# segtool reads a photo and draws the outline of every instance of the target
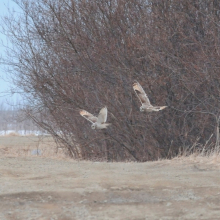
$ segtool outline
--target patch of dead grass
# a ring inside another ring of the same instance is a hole
[[[5,135],[3,135],[7,137],[20,136],[20,134],[15,132],[11,132]]]
[[[58,148],[52,137],[48,137],[28,136],[24,136],[10,135],[8,136],[1,136],[0,139],[0,157],[42,157],[58,159],[63,159],[68,158],[68,155],[64,148]],[[38,154],[33,155],[33,150],[39,150],[41,154],[36,155]]]
[[[172,163],[181,163],[196,164],[194,163],[203,164],[211,165],[213,166],[220,167],[220,154],[218,150],[213,150],[211,151],[206,153],[200,152],[195,152],[188,155],[183,155],[175,157],[169,161]]]
[[[65,148],[58,148],[52,137],[48,136],[33,136],[35,135],[21,136],[15,133],[4,136],[0,136],[0,157],[39,157],[55,159],[69,159],[68,153],[66,152]],[[159,159],[154,163],[159,162],[176,164],[187,163],[195,163],[208,164],[215,165],[220,167],[220,149],[216,149],[209,152],[203,153],[205,152],[197,152],[195,151],[192,153],[186,151],[180,152],[178,156],[171,159]],[[42,153],[39,155],[33,155],[33,150],[38,150]]]

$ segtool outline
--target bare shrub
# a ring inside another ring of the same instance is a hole
[[[5,136],[20,136],[18,133],[14,132],[10,132],[10,133]]]
[[[76,158],[115,161],[131,160],[142,161],[153,160],[163,157],[169,158],[178,154],[180,147],[185,148],[191,146],[200,137],[195,147],[199,148],[204,145],[213,132],[209,147],[218,146],[219,104],[220,85],[219,70],[219,5],[216,1],[172,0],[161,1],[125,0],[85,1],[64,0],[54,1],[50,0],[28,1],[16,1],[23,11],[18,19],[12,15],[4,19],[4,27],[13,45],[6,61],[12,68],[16,84],[25,92],[28,105],[26,111],[28,116],[54,137],[57,142],[65,145],[71,155]],[[147,92],[152,104],[167,105],[171,107],[163,111],[146,115],[139,112],[139,103],[132,89],[132,82],[137,79]],[[110,128],[104,131],[92,131],[88,122],[79,116],[78,109],[84,109],[96,114],[105,104],[109,111],[108,121],[113,124]]]

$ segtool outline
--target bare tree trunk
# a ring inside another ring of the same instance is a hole
[[[216,141],[215,148],[217,151],[218,153],[219,151],[219,128],[220,120],[220,116],[216,117]]]

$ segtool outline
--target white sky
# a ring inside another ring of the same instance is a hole
[[[12,87],[13,86],[8,78],[7,73],[5,72],[3,67],[1,63],[0,64],[0,103],[2,103],[2,102],[6,104],[9,103],[13,103],[17,101],[17,99],[20,99],[18,95],[14,95],[10,94],[10,87]],[[15,9],[13,10],[18,11],[20,10],[18,6],[11,0],[0,0],[0,24],[1,22],[1,17],[7,15],[8,7],[10,10]],[[4,44],[7,44],[7,39],[0,31],[0,57],[4,57],[4,47],[2,46],[2,42]]]

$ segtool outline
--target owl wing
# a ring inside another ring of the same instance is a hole
[[[97,122],[101,124],[106,122],[107,120],[107,107],[105,107],[101,109],[99,113]]]
[[[80,112],[79,112],[82,117],[83,117],[92,123],[98,122],[96,121],[99,119],[90,113],[84,110],[80,110]]]
[[[133,84],[133,88],[135,92],[141,103],[147,106],[152,106],[149,99],[141,85],[137,82],[134,82]]]

